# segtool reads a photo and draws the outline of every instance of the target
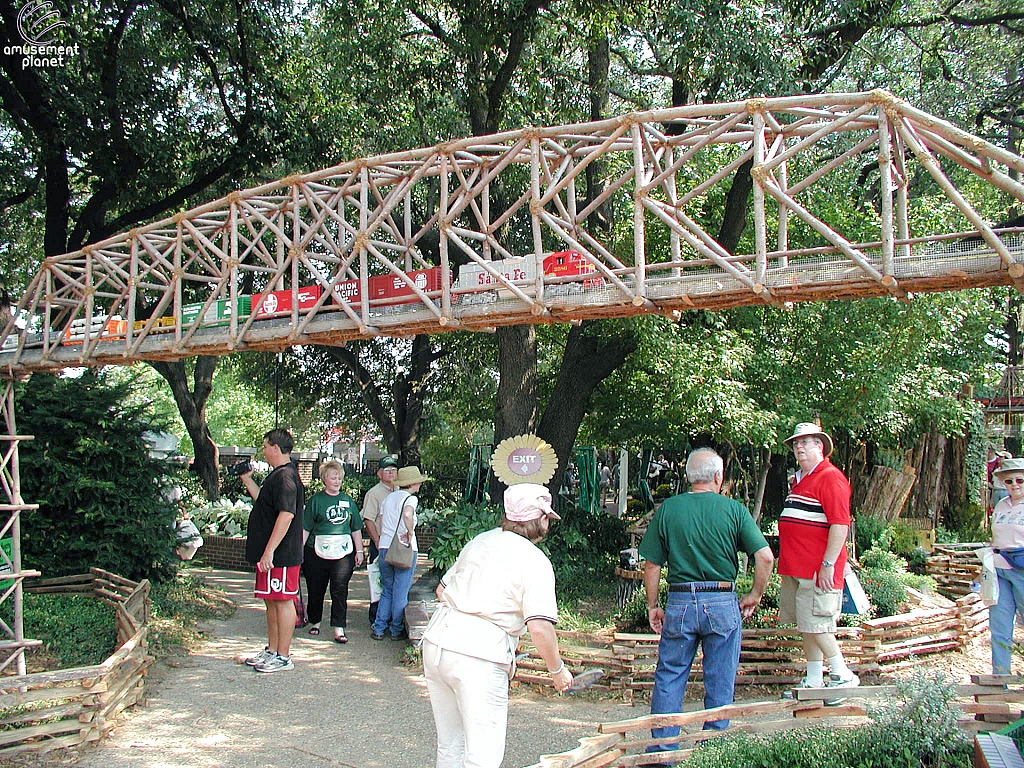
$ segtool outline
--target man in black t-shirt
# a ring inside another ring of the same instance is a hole
[[[296,617],[294,598],[298,591],[300,566],[302,562],[304,490],[296,469],[289,458],[294,445],[292,436],[287,430],[275,429],[266,434],[263,441],[263,453],[272,470],[261,487],[251,478],[251,471],[242,475],[241,480],[254,501],[248,522],[246,557],[256,568],[255,596],[264,600],[267,612],[268,643],[264,650],[245,660],[259,672],[273,672],[294,669],[289,653]]]

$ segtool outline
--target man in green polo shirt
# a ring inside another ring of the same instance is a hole
[[[766,540],[746,508],[737,502],[719,494],[723,480],[723,459],[711,448],[693,450],[685,466],[691,491],[667,499],[656,512],[639,547],[639,554],[646,560],[644,578],[650,625],[661,636],[651,704],[651,714],[681,713],[686,684],[699,643],[703,652],[704,708],[712,708],[732,703],[742,635],[742,619],[752,615],[763,595],[775,560]],[[738,571],[738,553],[742,551],[755,558],[753,591],[737,599],[734,585]],[[665,609],[660,608],[658,593],[662,567],[668,565],[669,596]],[[678,736],[679,726],[652,729],[654,739]],[[728,727],[728,720],[707,721],[703,728],[718,730]],[[673,750],[674,744],[652,746],[648,751]]]

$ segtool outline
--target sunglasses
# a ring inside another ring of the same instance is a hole
[[[1002,482],[1006,485],[1020,485],[1024,484],[1024,477],[1005,478]]]

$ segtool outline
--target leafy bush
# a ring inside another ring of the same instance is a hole
[[[436,529],[435,537],[430,550],[430,556],[436,568],[443,572],[453,565],[464,545],[477,535],[498,525],[501,518],[499,510],[489,505],[460,504],[453,508],[436,511],[433,523]]]
[[[907,559],[913,551],[918,547],[918,542],[917,529],[912,528],[903,522],[897,519],[890,528],[889,549]]]
[[[863,570],[860,575],[862,585],[872,604],[876,618],[895,615],[906,611],[906,586],[926,592],[934,587],[934,580],[928,577],[908,572],[906,560],[894,553],[879,547],[874,547],[860,554],[860,562]]]
[[[47,577],[86,572],[94,565],[130,578],[167,578],[173,571],[173,523],[177,510],[163,490],[174,483],[174,471],[164,462],[150,458],[143,434],[163,427],[150,421],[147,406],[127,407],[128,384],[109,385],[102,375],[89,370],[77,379],[43,375],[33,377],[19,388],[19,431],[37,438],[20,444],[22,495],[27,501],[40,504],[39,510],[22,517],[22,544],[26,566],[39,569]]]
[[[562,511],[562,519],[552,525],[550,534],[541,545],[549,555],[554,570],[560,596],[565,597],[593,595],[595,588],[605,584],[609,589],[614,587],[614,569],[618,562],[620,550],[630,546],[626,522],[603,513],[592,513],[571,505]]]
[[[876,546],[887,546],[885,540],[888,524],[881,518],[871,515],[857,516],[855,523],[855,546],[858,553],[866,551]]]
[[[26,636],[43,641],[43,649],[57,660],[57,669],[100,664],[116,650],[117,636],[114,609],[89,596],[61,594],[26,594],[24,598],[24,626]],[[0,613],[5,622],[11,624],[13,605],[8,600]]]
[[[955,533],[960,542],[965,542],[989,541],[990,535],[984,528],[985,510],[980,504],[973,502],[962,502],[957,506],[946,511],[943,521],[946,527]]]
[[[955,698],[955,685],[940,674],[925,674],[918,672],[911,679],[898,682],[896,700],[868,710],[873,722],[855,729],[818,727],[776,734],[751,734],[739,732],[703,742],[686,761],[687,768],[748,768],[752,766],[784,766],[788,768],[819,768],[827,754],[831,768],[966,768],[971,765],[972,750],[965,734],[956,724],[956,710],[951,706]]]
[[[659,485],[654,489],[653,494],[655,497],[662,498],[666,498],[673,494],[672,486],[667,483],[664,483]]]
[[[190,518],[199,529],[202,534],[236,537],[244,537],[248,519],[252,506],[252,501],[233,501],[223,498],[190,511]]]
[[[650,632],[648,617],[647,603],[645,589],[641,583],[621,612],[619,618],[618,626],[620,631],[633,632]],[[663,568],[659,589],[659,604],[664,606],[666,602],[668,593],[668,587],[666,579],[667,570]]]

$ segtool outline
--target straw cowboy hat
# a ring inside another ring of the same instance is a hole
[[[826,457],[830,456],[833,451],[833,442],[831,437],[826,433],[815,423],[800,423],[795,426],[794,434],[782,441],[787,444],[801,437],[817,437],[823,442],[823,455]]]
[[[433,479],[422,474],[418,466],[403,467],[398,470],[394,484],[400,487],[409,486],[415,484],[431,480]]]
[[[1005,474],[1014,473],[1019,473],[1024,474],[1024,458],[1009,458],[1003,460],[1000,466],[993,471],[993,476],[998,477]]]

